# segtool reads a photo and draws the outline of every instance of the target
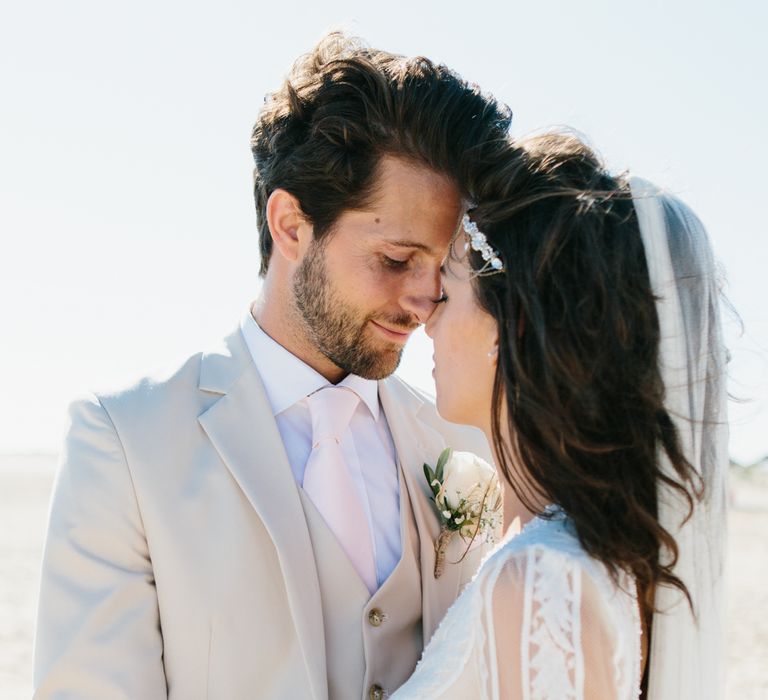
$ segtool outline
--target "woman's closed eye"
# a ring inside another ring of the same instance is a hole
[[[435,305],[444,304],[449,300],[445,283],[445,264],[443,264],[440,269],[441,277],[441,285],[440,296],[436,299],[432,300]]]

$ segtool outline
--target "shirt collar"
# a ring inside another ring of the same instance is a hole
[[[379,413],[378,382],[374,380],[366,379],[357,375],[350,374],[337,385],[347,387],[355,391],[361,399],[368,407],[374,419],[378,421]],[[327,380],[324,384],[328,385]]]
[[[267,396],[275,416],[289,408],[307,396],[324,387],[332,385],[325,378],[273,339],[262,330],[249,311],[240,322],[241,331],[251,356],[264,384]],[[368,380],[356,375],[350,374],[338,384],[353,390],[369,408],[374,419],[378,421],[379,411],[378,384],[375,380]]]

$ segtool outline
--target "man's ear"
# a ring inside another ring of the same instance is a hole
[[[306,246],[312,234],[312,228],[304,216],[297,198],[285,190],[276,188],[269,197],[266,208],[267,220],[273,244],[282,257],[291,262],[296,262],[301,258],[302,248]]]

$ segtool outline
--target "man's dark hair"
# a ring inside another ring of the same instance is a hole
[[[268,95],[252,133],[251,146],[255,162],[255,197],[260,235],[261,275],[266,273],[273,247],[266,216],[266,203],[273,190],[285,189],[299,200],[303,214],[312,223],[316,240],[329,232],[342,211],[366,206],[374,194],[376,169],[383,155],[400,156],[447,176],[454,181],[464,196],[472,197],[472,183],[490,156],[507,148],[511,111],[459,77],[456,73],[423,57],[408,58],[365,47],[360,40],[335,32],[324,37],[312,51],[298,59],[280,89]]]

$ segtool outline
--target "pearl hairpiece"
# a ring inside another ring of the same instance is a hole
[[[486,264],[477,274],[482,274],[489,271],[500,272],[504,271],[504,266],[500,258],[498,253],[488,242],[485,234],[479,230],[476,223],[471,220],[468,213],[465,213],[462,220],[462,224],[470,246],[472,249],[480,254]]]

